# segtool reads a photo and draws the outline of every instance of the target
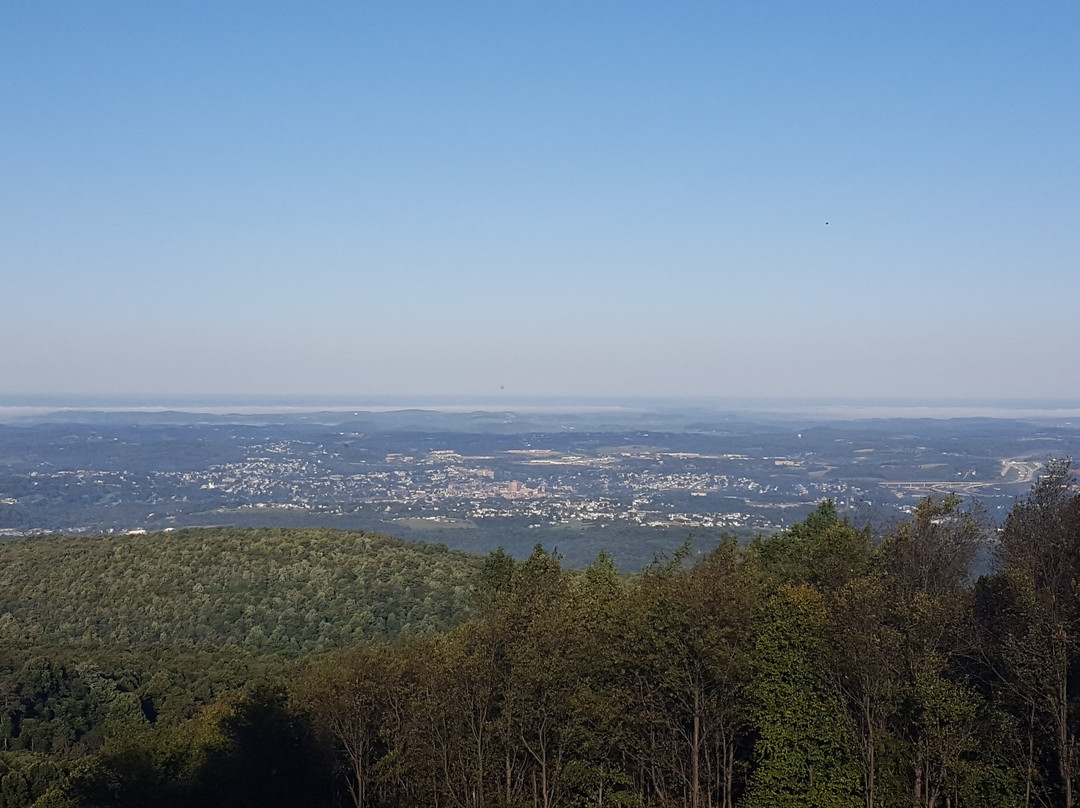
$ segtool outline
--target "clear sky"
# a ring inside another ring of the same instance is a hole
[[[43,2],[0,4],[0,394],[740,396],[1080,398],[1080,4],[1076,2],[673,2],[518,0],[491,2]]]

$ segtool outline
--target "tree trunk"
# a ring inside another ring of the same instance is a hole
[[[735,763],[735,746],[733,737],[727,744],[725,752],[726,757],[725,778],[723,802],[724,808],[733,808],[733,782]]]
[[[700,808],[700,716],[701,710],[700,706],[701,698],[700,688],[695,688],[694,697],[693,734],[692,738],[691,761],[692,793],[692,808]]]
[[[1064,808],[1073,808],[1074,804],[1073,800],[1071,776],[1071,746],[1068,727],[1067,679],[1064,670],[1059,678],[1059,688],[1056,721],[1057,725],[1059,765],[1059,770],[1063,785],[1064,793]]]
[[[864,697],[863,701],[866,736],[864,743],[866,754],[866,794],[867,808],[875,808],[876,762],[876,754],[874,734],[872,729],[873,725],[872,709],[869,699]]]

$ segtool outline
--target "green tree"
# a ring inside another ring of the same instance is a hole
[[[864,572],[871,555],[870,531],[856,529],[847,518],[839,517],[834,501],[830,499],[823,502],[801,522],[771,537],[756,536],[746,548],[745,557],[749,567],[765,577],[766,582],[772,585],[806,583],[820,590],[834,589]]]
[[[752,774],[746,808],[846,808],[861,803],[859,775],[840,703],[821,670],[822,641],[825,629],[826,611],[823,596],[808,586],[783,586],[770,598],[756,642],[757,674],[750,686],[758,739],[754,750],[758,765]]]
[[[976,507],[962,508],[960,499],[951,495],[942,500],[924,499],[916,508],[913,518],[900,523],[885,539],[876,560],[876,572],[883,580],[884,623],[896,631],[895,663],[898,680],[896,715],[891,722],[897,753],[893,758],[900,799],[904,792],[915,805],[933,808],[942,800],[951,801],[966,787],[965,781],[978,755],[985,701],[967,682],[963,662],[976,654],[969,567],[989,532],[982,511]]]
[[[1075,491],[1070,461],[1052,460],[1027,497],[1015,505],[1005,523],[997,553],[1003,585],[999,589],[1001,612],[995,623],[1005,668],[1004,683],[1027,715],[1032,747],[1037,733],[1045,737],[1054,759],[1054,769],[1042,773],[1060,805],[1071,808],[1075,805],[1076,736],[1080,714],[1077,703],[1076,672],[1080,661],[1080,496]],[[1030,755],[1027,771],[1028,793],[1036,790],[1034,753]]]
[[[343,658],[336,658],[325,663],[294,690],[294,700],[310,715],[315,730],[336,750],[347,792],[355,808],[365,808],[372,803],[375,783],[375,766],[386,753],[385,734],[391,692],[400,677],[400,654],[384,643],[358,647]]]
[[[901,633],[891,620],[889,608],[890,596],[886,580],[881,574],[868,574],[848,582],[833,598],[828,610],[826,650],[826,665],[829,678],[837,692],[857,746],[866,808],[877,808],[881,803],[880,772],[891,750],[889,724],[898,709],[902,691],[900,656]]]

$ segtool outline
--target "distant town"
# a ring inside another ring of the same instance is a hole
[[[166,530],[201,524],[321,525],[370,529],[482,551],[502,543],[520,554],[537,542],[556,543],[571,551],[586,533],[588,553],[604,547],[603,530],[617,548],[649,535],[677,536],[770,533],[804,517],[818,502],[831,497],[855,521],[887,523],[901,517],[922,497],[952,494],[981,501],[992,517],[1005,511],[1027,489],[1049,457],[1075,455],[1080,439],[1075,428],[998,419],[898,420],[783,424],[727,419],[715,423],[675,421],[664,431],[663,419],[611,424],[581,416],[570,425],[443,415],[434,425],[423,413],[410,418],[397,414],[281,419],[280,423],[237,423],[173,413],[168,416],[71,416],[0,426],[0,536],[14,537],[46,532],[101,533]]]

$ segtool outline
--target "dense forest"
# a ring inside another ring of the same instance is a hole
[[[187,531],[141,537],[25,540],[0,547],[4,660],[0,659],[0,806],[356,806],[360,808],[552,808],[556,806],[851,807],[1074,806],[1080,714],[1080,500],[1068,462],[1055,461],[997,529],[974,503],[930,498],[882,537],[841,517],[830,500],[789,530],[742,544],[731,538],[701,557],[688,547],[634,575],[622,575],[603,553],[585,570],[565,570],[558,555],[538,547],[523,561],[498,551],[482,559],[379,537],[324,531]],[[973,580],[976,561],[991,571]]]
[[[470,615],[471,587],[482,562],[477,556],[448,550],[444,545],[409,542],[381,534],[318,529],[269,529],[191,528],[179,531],[137,535],[81,537],[48,537],[0,542],[0,641],[115,649],[158,647],[224,648],[237,647],[266,652],[317,652],[365,640],[445,630]]]

